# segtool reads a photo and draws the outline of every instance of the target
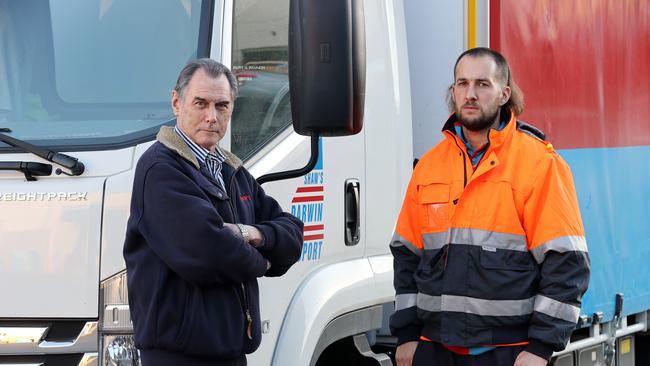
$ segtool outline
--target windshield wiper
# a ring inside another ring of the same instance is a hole
[[[51,175],[52,171],[52,165],[36,162],[31,162],[12,161],[8,162],[0,162],[0,170],[13,170],[22,172],[24,174],[27,181],[36,181],[36,178],[33,176],[47,176]]]
[[[55,173],[58,175],[63,174],[70,176],[79,176],[84,172],[85,168],[84,164],[78,161],[78,159],[65,154],[56,152],[30,144],[30,143],[14,138],[1,132],[11,132],[11,130],[7,128],[0,128],[0,141],[12,146],[34,154],[46,160],[62,166],[70,170],[71,174],[65,172],[58,168]]]

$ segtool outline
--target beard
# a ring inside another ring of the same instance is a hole
[[[499,115],[500,110],[500,106],[497,104],[491,108],[484,113],[482,113],[478,116],[469,118],[463,116],[462,111],[462,107],[457,107],[456,113],[458,120],[467,130],[475,132],[480,131],[487,129],[493,125],[497,119]]]

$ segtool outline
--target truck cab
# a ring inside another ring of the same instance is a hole
[[[87,365],[138,364],[138,355],[133,343],[122,249],[136,162],[152,143],[160,127],[175,125],[169,99],[179,70],[191,59],[208,56],[230,67],[237,76],[240,90],[228,132],[220,145],[241,157],[246,168],[256,177],[305,165],[310,156],[311,137],[297,134],[293,129],[289,88],[289,0],[187,0],[157,1],[83,0],[62,1],[32,0],[19,2],[0,0],[0,128],[8,138],[0,142],[0,280],[0,364]],[[393,300],[392,265],[388,244],[412,162],[408,68],[402,4],[390,2],[365,2],[365,128],[355,136],[319,138],[315,169],[303,176],[264,184],[265,191],[306,224],[301,260],[282,278],[263,278],[260,282],[263,340],[259,350],[248,358],[252,365],[315,365],[336,341],[381,328]],[[77,168],[47,159],[62,155]],[[29,148],[9,142],[17,140],[31,144]]]

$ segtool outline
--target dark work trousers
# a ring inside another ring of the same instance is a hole
[[[477,355],[461,355],[450,351],[437,342],[420,341],[414,355],[412,366],[513,366],[518,355],[526,346],[517,346],[497,347],[496,349]]]
[[[149,349],[149,350],[140,350],[141,361],[143,366],[247,366],[246,358],[243,356],[237,359],[231,360],[212,360],[179,353],[162,350]]]

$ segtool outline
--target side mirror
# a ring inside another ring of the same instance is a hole
[[[317,162],[319,154],[319,136],[341,136],[357,134],[362,130],[365,95],[365,30],[363,4],[363,0],[291,0],[290,5],[289,34],[289,83],[293,124],[294,130],[299,134],[311,136],[311,158],[305,167],[288,171],[267,174],[256,179],[261,184],[272,181],[298,177],[306,174],[312,170]]]
[[[298,134],[314,136],[340,136],[356,134],[362,130],[365,95],[365,68],[366,62],[363,0],[291,0],[290,7],[289,34],[289,70],[291,105],[294,129]]]

